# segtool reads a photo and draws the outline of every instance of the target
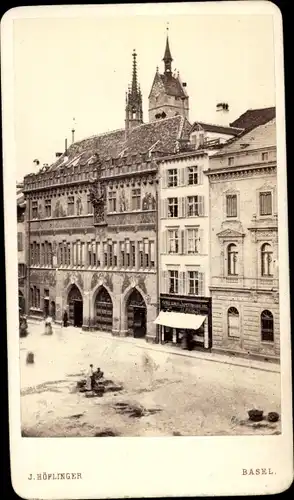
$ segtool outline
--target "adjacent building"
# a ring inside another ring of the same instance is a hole
[[[249,127],[250,131],[242,134],[211,157],[209,168],[206,174],[209,178],[210,190],[210,229],[209,246],[211,275],[210,280],[210,289],[212,301],[212,349],[242,355],[247,354],[261,356],[270,359],[278,359],[280,350],[278,266],[278,222],[277,189],[276,132],[276,122],[274,116],[274,107],[264,115],[254,111],[254,125]],[[258,115],[263,124],[256,127]],[[247,112],[247,117],[253,112]]]
[[[26,229],[25,226],[25,216],[26,204],[23,192],[23,183],[18,183],[16,187],[17,213],[17,239],[18,261],[18,292],[19,308],[20,312],[24,313],[26,308],[25,300],[26,290],[26,269],[25,246]]]

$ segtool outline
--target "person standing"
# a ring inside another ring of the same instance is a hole
[[[68,315],[66,310],[64,310],[63,319],[63,326],[66,327],[68,326]]]

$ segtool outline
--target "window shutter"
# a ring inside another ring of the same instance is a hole
[[[204,216],[204,198],[203,196],[199,196],[198,200],[199,206],[199,214],[200,216]]]
[[[183,186],[185,185],[185,168],[182,168],[178,169],[178,170],[180,181],[180,185]]]
[[[198,170],[198,184],[203,184],[203,166],[201,165],[199,165]]]
[[[186,217],[186,197],[181,197],[177,200],[179,200],[179,217],[183,217],[182,218]]]
[[[199,295],[204,296],[205,294],[205,277],[203,272],[199,272]]]
[[[162,271],[162,291],[163,293],[167,293],[167,282],[168,276],[167,271]]]
[[[179,294],[185,295],[185,273],[183,272],[179,272]]]
[[[185,237],[185,230],[181,230],[180,233],[180,251],[182,255],[183,253],[183,256],[186,252]]]
[[[162,234],[162,241],[160,249],[160,253],[165,254],[167,253],[167,242],[168,232],[166,229]]]
[[[205,252],[204,232],[204,230],[203,229],[199,229],[198,236],[199,239],[198,244],[198,252],[202,254],[206,253]]]
[[[163,169],[162,172],[162,188],[166,188],[167,186],[167,170]]]
[[[160,218],[165,219],[167,216],[167,199],[162,199],[161,202],[161,209]]]

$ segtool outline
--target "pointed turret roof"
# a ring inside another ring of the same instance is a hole
[[[170,49],[169,44],[169,39],[167,34],[166,42],[166,46],[164,55],[163,60],[165,62],[172,62],[173,60],[172,58]]]

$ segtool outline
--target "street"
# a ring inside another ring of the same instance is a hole
[[[248,410],[255,408],[262,409],[265,415],[272,411],[280,413],[280,373],[182,356],[169,352],[168,347],[161,351],[148,349],[145,340],[134,342],[130,339],[114,338],[110,334],[95,332],[82,332],[79,328],[53,326],[53,336],[45,336],[43,324],[29,323],[29,336],[20,340],[22,432],[24,436],[96,436],[100,435],[117,436],[162,436],[181,435],[185,436],[267,434],[275,434],[280,432],[281,423],[270,423],[265,420],[254,426],[248,423]],[[83,378],[91,363],[104,372],[104,377],[122,385],[122,391],[105,393],[103,397],[89,398],[76,390],[76,382]],[[29,350],[35,353],[35,363],[26,365],[26,357]]]

